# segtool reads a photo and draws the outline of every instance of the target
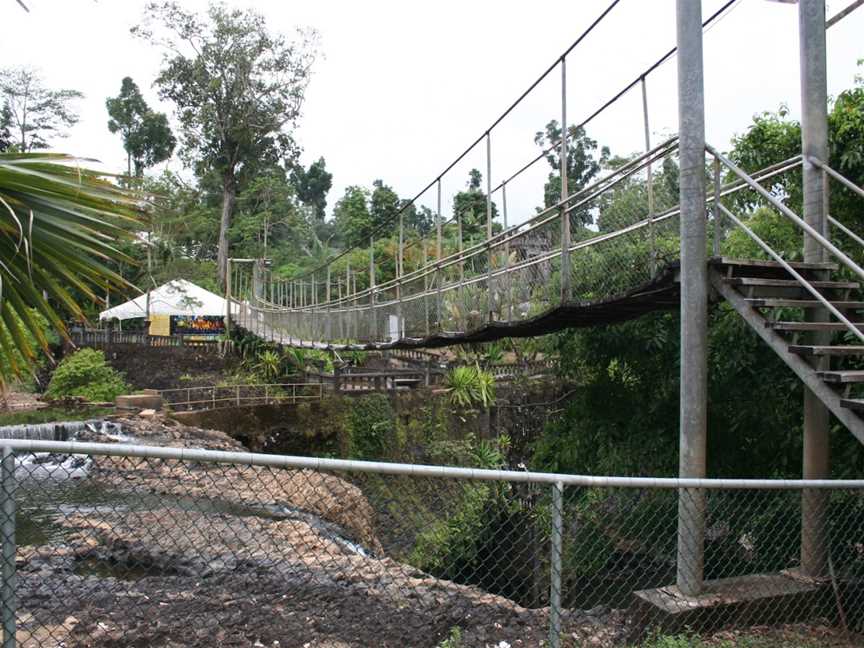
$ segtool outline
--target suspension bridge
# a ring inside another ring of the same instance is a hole
[[[829,475],[829,415],[833,415],[864,444],[864,400],[855,398],[853,387],[864,382],[864,371],[836,367],[839,358],[864,356],[864,324],[854,314],[864,309],[859,289],[864,270],[855,260],[864,238],[830,216],[829,187],[864,200],[864,191],[828,164],[827,135],[826,29],[863,3],[857,2],[827,21],[824,0],[799,0],[803,120],[801,154],[756,172],[746,172],[704,140],[703,31],[736,4],[732,0],[703,22],[700,1],[677,0],[677,45],[578,125],[584,126],[631,90],[642,89],[645,152],[577,191],[568,189],[568,130],[554,145],[560,162],[561,198],[518,225],[508,226],[507,185],[551,151],[551,147],[494,188],[491,183],[493,129],[545,78],[557,71],[561,79],[561,125],[567,124],[567,56],[619,3],[614,1],[537,81],[412,201],[434,191],[437,202],[435,229],[424,237],[405,227],[403,209],[396,220],[369,233],[369,248],[347,250],[302,277],[286,280],[273,276],[266,260],[230,259],[227,292],[230,325],[279,344],[326,349],[430,347],[543,334],[569,327],[602,325],[627,320],[655,310],[681,310],[680,478],[706,477],[707,401],[707,315],[709,302],[725,300],[804,382],[804,479],[826,479]],[[465,240],[464,213],[445,221],[441,201],[441,178],[477,146],[486,150],[486,235]],[[697,597],[711,588],[703,576],[704,502],[695,489],[680,500],[677,587],[681,596]],[[655,146],[650,142],[646,80],[654,69],[678,53],[679,134]],[[809,491],[802,497],[802,525],[801,572],[810,577],[825,577],[829,565],[825,528],[811,520],[825,520],[825,496]],[[747,208],[768,207],[800,231],[804,256],[783,254],[777,241],[763,239],[748,223]],[[803,180],[803,214],[794,213],[773,190],[780,178],[799,171]],[[673,200],[656,190],[654,172],[669,160],[679,169],[678,193]],[[374,240],[395,239],[394,276],[385,277]],[[625,212],[609,209],[616,194],[638,186],[641,202]],[[735,258],[733,242],[743,239],[759,252],[751,258]],[[492,195],[500,195],[503,222],[499,232],[493,226]],[[369,262],[360,267],[350,266],[360,251]]]

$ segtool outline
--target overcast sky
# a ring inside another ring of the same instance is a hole
[[[306,164],[323,155],[334,178],[328,211],[349,184],[369,185],[379,177],[405,197],[413,196],[459,154],[544,70],[606,6],[609,0],[439,0],[432,2],[397,0],[234,0],[228,4],[257,9],[265,15],[271,30],[289,32],[296,26],[314,26],[321,34],[322,57],[316,64],[296,138],[303,148]],[[171,105],[159,105],[152,82],[160,66],[161,52],[131,37],[128,29],[141,19],[144,0],[26,0],[31,13],[24,13],[13,0],[0,0],[4,36],[0,43],[0,66],[27,64],[39,67],[50,85],[82,90],[87,98],[79,104],[82,120],[56,149],[98,159],[114,170],[126,169],[120,138],[107,132],[104,99],[118,93],[122,76],[133,76],[152,105],[171,114]],[[762,0],[743,0],[705,35],[707,141],[723,148],[748,126],[754,113],[788,104],[794,116],[799,114],[797,6]],[[580,121],[674,45],[674,0],[622,0],[600,27],[568,57],[568,116],[571,123]],[[560,74],[555,73],[492,134],[494,184],[537,154],[532,135],[560,113]],[[828,31],[829,92],[833,94],[853,85],[857,59],[864,57],[864,12],[862,8]],[[590,135],[620,155],[643,148],[641,97],[638,91],[632,92],[588,127]],[[655,142],[677,130],[675,89],[676,63],[674,59],[648,77],[651,128]],[[542,186],[548,169],[539,165],[507,190],[511,222],[523,221],[542,200]],[[470,167],[485,169],[485,148],[479,148],[444,179],[445,212],[449,196],[464,187]],[[722,0],[703,0],[705,17],[724,4]],[[205,0],[182,0],[186,8],[204,10]],[[844,7],[850,0],[829,1],[829,16]],[[435,208],[432,191],[421,202]]]

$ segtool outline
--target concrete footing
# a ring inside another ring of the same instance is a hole
[[[667,633],[684,631],[705,632],[730,627],[793,622],[824,615],[830,605],[830,584],[800,577],[793,572],[775,574],[762,574],[706,581],[703,594],[687,597],[675,586],[633,592],[631,611],[641,630],[654,629]]]

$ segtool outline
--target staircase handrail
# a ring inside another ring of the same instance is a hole
[[[807,156],[806,160],[819,168],[848,188],[862,197],[864,197],[864,188],[860,187],[850,180],[823,162],[818,158],[811,156]]]
[[[772,206],[811,236],[817,243],[846,266],[850,270],[864,280],[864,270],[820,232],[809,224],[754,180],[744,171],[710,145],[706,145],[706,150],[755,191],[768,201]]]
[[[809,292],[859,339],[864,343],[864,334],[850,321],[836,307],[790,264],[785,260],[754,232],[723,205],[719,204],[720,211],[737,225],[769,255],[777,262]]]

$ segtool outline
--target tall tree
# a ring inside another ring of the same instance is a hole
[[[455,195],[453,203],[453,217],[460,219],[462,224],[463,236],[467,239],[478,237],[485,233],[486,213],[486,194],[481,188],[483,176],[478,169],[470,169],[467,189]],[[492,205],[493,231],[499,231],[501,226],[494,222],[498,215],[497,207],[493,201]]]
[[[11,129],[15,132],[16,147],[22,152],[49,148],[50,138],[65,137],[65,130],[75,125],[79,118],[72,105],[75,100],[83,98],[83,94],[77,90],[65,89],[54,90],[46,87],[43,80],[36,70],[26,67],[5,68],[0,73],[0,96],[2,100],[4,112],[8,111]]]
[[[605,146],[600,149],[599,159],[595,157],[598,146],[597,142],[587,136],[584,128],[572,125],[567,128],[567,167],[568,190],[571,194],[587,186],[600,171],[602,165],[610,157],[609,149]],[[551,120],[542,131],[535,133],[535,143],[546,151],[545,157],[552,170],[544,187],[544,207],[549,207],[558,203],[561,198],[560,148],[562,133],[561,125],[555,120]],[[590,225],[591,219],[590,211],[586,208],[579,213],[580,221]]]
[[[314,31],[300,32],[295,43],[268,30],[263,16],[251,10],[229,9],[221,3],[212,2],[204,16],[185,11],[175,1],[147,4],[144,23],[132,29],[133,33],[166,49],[163,68],[156,80],[160,97],[175,102],[181,129],[184,157],[201,173],[212,171],[219,175],[222,187],[222,203],[217,260],[220,280],[224,282],[229,251],[229,232],[238,190],[238,175],[262,161],[268,165],[295,153],[290,131],[299,116],[317,47],[317,36]],[[151,29],[153,22],[161,26],[160,35]]]
[[[350,186],[345,189],[343,197],[336,203],[333,214],[337,231],[343,238],[346,246],[365,244],[373,228],[373,224],[368,204],[370,195],[367,189],[359,186]]]
[[[332,174],[327,171],[325,159],[321,157],[310,165],[308,171],[301,165],[295,165],[291,172],[291,179],[299,199],[304,205],[313,209],[315,220],[319,222],[324,222],[327,200],[327,195],[332,186]]]
[[[399,211],[402,205],[398,195],[389,185],[385,185],[381,179],[376,179],[373,183],[373,188],[370,200],[369,211],[373,226],[378,227],[388,223],[392,223],[394,228]]]
[[[166,160],[171,156],[176,145],[176,140],[170,128],[165,114],[152,111],[142,96],[136,83],[129,76],[122,79],[120,95],[113,97],[106,99],[106,108],[110,117],[108,127],[111,133],[120,133],[123,139],[123,146],[127,153],[127,172],[131,177],[133,162],[135,169],[135,176],[141,178],[145,168]]]
[[[11,132],[12,122],[11,110],[5,104],[0,106],[0,153],[8,151],[13,145],[13,137]]]

